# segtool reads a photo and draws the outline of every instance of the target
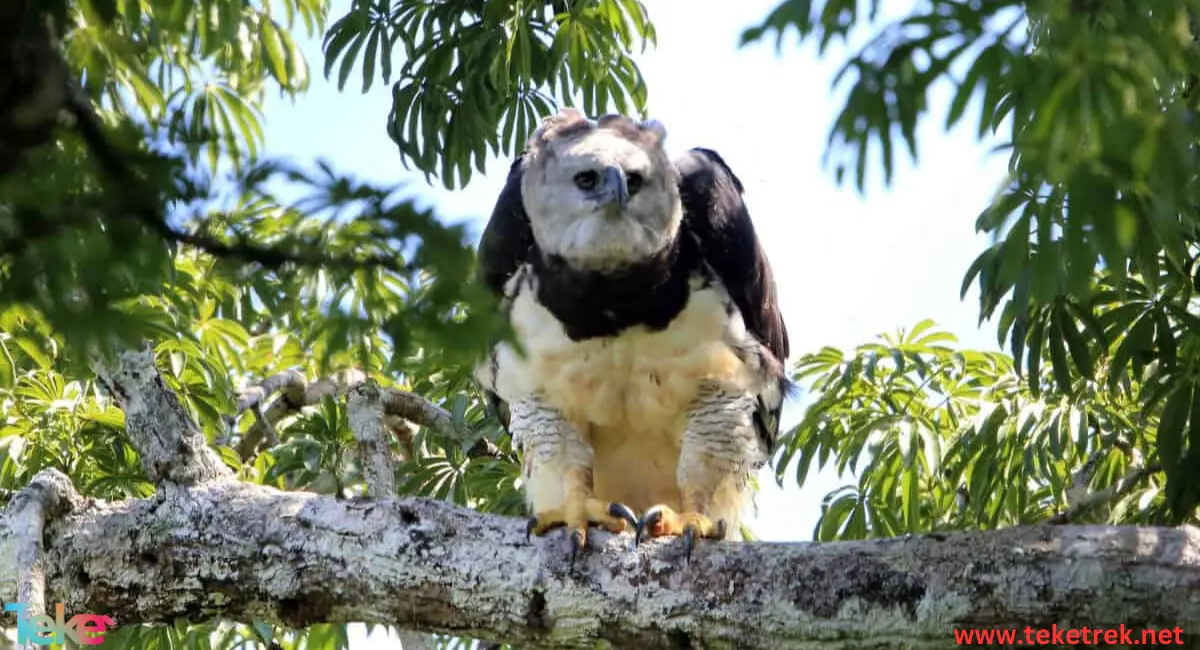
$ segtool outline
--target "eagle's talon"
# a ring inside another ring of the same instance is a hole
[[[587,537],[584,529],[574,529],[569,532],[569,549],[570,547],[569,563],[573,565],[579,554],[585,546]]]
[[[629,507],[621,503],[614,502],[609,505],[608,514],[613,517],[621,520],[629,524],[629,528],[636,530],[638,525],[637,517]],[[612,531],[616,533],[621,531]]]
[[[552,509],[541,512],[530,518],[527,523],[527,540],[533,535],[541,536],[554,529],[567,527],[572,561],[586,545],[589,526],[594,525],[604,528],[614,533],[624,532],[629,521],[634,521],[632,511],[621,503],[611,503],[590,497],[585,497],[578,501],[570,501],[561,508]]]
[[[698,529],[696,524],[692,523],[687,524],[684,529],[683,535],[686,562],[690,564],[692,557],[692,553],[695,547],[696,538],[724,539],[726,534],[726,523],[723,519],[716,522],[713,530],[707,535],[702,534]]]
[[[701,513],[688,511],[677,513],[668,506],[660,505],[652,508],[645,513],[637,528],[637,539],[640,544],[643,534],[650,538],[668,536],[682,536],[686,559],[690,563],[697,539],[724,539],[727,530],[726,522],[722,520],[714,521]]]
[[[529,518],[526,525],[526,537],[528,543],[533,535],[542,536],[552,530],[565,526],[567,524],[561,518],[545,514],[540,517],[536,515]]]
[[[655,507],[645,512],[642,517],[635,525],[635,544],[641,544],[643,533],[650,529],[649,537],[655,537],[654,530],[661,522],[663,517],[663,507]]]

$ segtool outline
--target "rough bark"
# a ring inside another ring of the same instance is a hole
[[[105,612],[120,621],[202,620],[213,616],[275,620],[297,627],[319,622],[379,621],[416,631],[449,633],[538,647],[564,647],[599,640],[636,647],[843,648],[887,646],[900,642],[929,647],[953,645],[952,629],[962,626],[1180,626],[1193,633],[1200,625],[1200,530],[1049,526],[847,543],[702,543],[687,565],[677,543],[665,539],[635,548],[630,536],[595,532],[589,551],[571,567],[563,540],[557,533],[527,543],[521,520],[483,514],[435,500],[414,498],[349,501],[220,479],[199,486],[164,489],[161,498],[93,504],[49,524],[44,565],[49,602],[65,601],[69,611]],[[15,597],[14,566],[0,567],[0,600]],[[0,547],[0,559],[13,556]]]
[[[396,496],[395,483],[396,466],[386,425],[383,398],[386,393],[371,379],[359,383],[350,389],[347,406],[348,424],[357,442],[358,454],[366,488],[366,495],[373,497],[392,497]],[[401,630],[399,634],[402,650],[426,650],[437,645],[427,636],[411,630]]]
[[[374,497],[395,496],[395,478],[396,466],[390,446],[390,437],[385,426],[380,387],[373,381],[366,381],[356,385],[349,393],[347,407],[348,424],[357,442],[359,460],[367,490],[367,495]]]
[[[47,523],[63,513],[79,510],[85,502],[72,485],[68,477],[58,472],[43,472],[36,476],[26,488],[17,494],[0,520],[0,570],[14,577],[16,600],[39,613],[46,611],[46,565],[44,541]],[[33,650],[34,644],[28,642],[25,646],[28,650]],[[0,602],[15,600],[9,597],[0,598]]]
[[[156,483],[164,481],[187,485],[232,475],[232,471],[209,446],[204,434],[187,411],[177,395],[169,389],[155,365],[155,354],[152,346],[146,343],[140,350],[121,352],[113,369],[98,363],[95,369],[99,381],[124,412],[126,429],[132,445],[139,451],[142,464],[148,478]]]
[[[121,622],[152,622],[267,619],[297,628],[320,622],[384,622],[415,633],[446,633],[530,647],[770,648],[954,647],[957,628],[1084,627],[1159,627],[1200,633],[1200,530],[1159,528],[1050,526],[830,544],[701,542],[688,564],[677,541],[658,540],[635,547],[629,534],[617,536],[598,530],[589,539],[589,549],[572,564],[560,534],[527,541],[522,520],[489,515],[430,499],[392,497],[388,485],[388,446],[380,443],[380,413],[393,407],[373,383],[352,393],[352,427],[362,447],[374,499],[348,500],[239,482],[204,445],[200,432],[162,382],[148,349],[120,356],[117,368],[99,373],[125,410],[130,442],[140,450],[159,488],[153,498],[105,503],[80,499],[67,477],[52,469],[39,474],[0,514],[0,600],[25,599],[38,614],[47,602],[64,602],[68,611],[106,614]]]

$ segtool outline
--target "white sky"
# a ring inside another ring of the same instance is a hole
[[[651,116],[665,123],[671,150],[702,146],[718,150],[744,183],[751,214],[776,273],[782,306],[791,336],[792,359],[828,344],[848,349],[880,333],[932,318],[970,347],[997,348],[992,323],[978,329],[975,291],[959,301],[962,274],[987,241],[974,232],[974,221],[1003,179],[1007,158],[974,141],[977,107],[972,102],[965,122],[948,135],[942,128],[950,94],[945,86],[933,94],[933,112],[918,133],[919,163],[913,168],[898,142],[897,168],[890,188],[882,188],[879,160],[871,158],[867,176],[875,180],[864,197],[835,183],[833,170],[821,165],[829,130],[842,105],[829,84],[847,52],[833,46],[820,61],[813,46],[797,47],[791,35],[777,56],[773,37],[758,45],[738,49],[740,31],[766,17],[779,0],[690,0],[686,2],[646,1],[659,35],[658,47],[636,58],[648,82]],[[507,172],[509,160],[489,160],[487,176],[476,175],[465,190],[450,192],[404,170],[384,127],[391,103],[390,87],[377,83],[366,95],[360,94],[361,72],[356,68],[343,94],[319,75],[324,63],[317,40],[305,46],[314,77],[312,90],[295,105],[273,100],[267,105],[265,129],[269,153],[308,162],[323,156],[339,171],[390,184],[403,181],[447,221],[469,221],[476,236],[482,229]],[[751,524],[758,535],[767,540],[811,540],[822,497],[841,483],[828,471],[812,476],[801,490],[790,476],[781,491],[767,469],[762,476],[758,518]],[[377,635],[366,641],[355,628],[353,648],[399,647]],[[804,406],[796,403],[785,409],[784,427],[796,424]],[[335,3],[334,19],[345,12],[345,3]]]

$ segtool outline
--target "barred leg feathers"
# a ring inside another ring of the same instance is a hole
[[[511,426],[516,444],[522,448],[524,457],[522,473],[527,503],[532,513],[527,529],[530,534],[540,536],[559,527],[567,528],[572,560],[586,546],[588,526],[596,524],[618,534],[636,525],[636,519],[630,509],[622,504],[604,502],[594,497],[593,468],[593,451],[584,428],[574,425],[537,397],[516,401],[511,407]]]
[[[677,469],[677,481],[681,497],[682,513],[665,504],[656,505],[645,512],[638,523],[636,532],[638,540],[666,536],[682,536],[689,559],[697,538],[736,540],[743,515],[751,507],[753,494],[750,481],[756,470],[766,459],[767,451],[752,421],[756,406],[756,396],[712,382],[706,382],[689,412]]]

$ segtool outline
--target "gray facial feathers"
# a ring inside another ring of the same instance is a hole
[[[658,122],[637,122],[625,116],[608,115],[593,122],[572,108],[546,119],[530,139],[521,182],[522,201],[537,245],[544,254],[560,258],[575,268],[589,270],[618,270],[653,257],[673,242],[683,217],[678,188],[679,175],[663,147],[666,131]]]

